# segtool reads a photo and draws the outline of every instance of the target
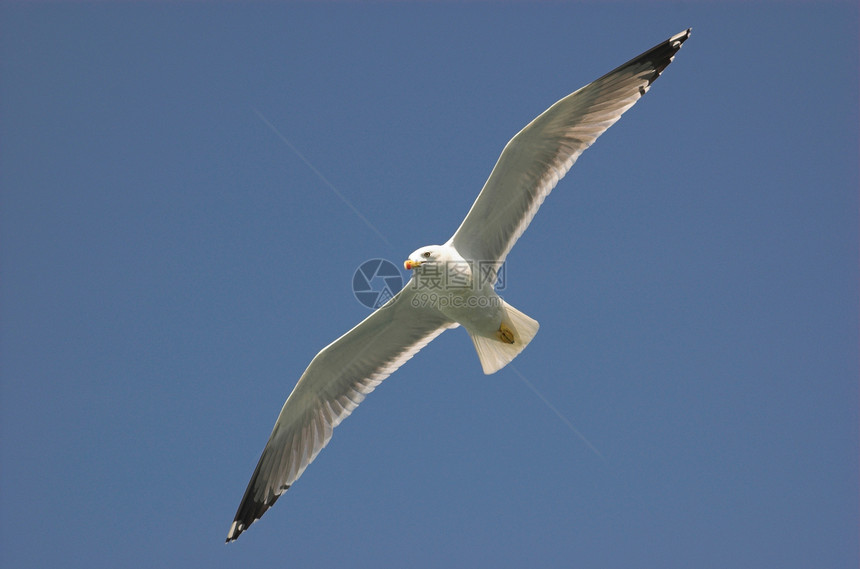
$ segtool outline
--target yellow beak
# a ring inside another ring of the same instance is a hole
[[[413,261],[409,259],[408,259],[404,262],[404,266],[406,270],[411,270],[423,264],[419,261]]]

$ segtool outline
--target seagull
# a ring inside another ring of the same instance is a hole
[[[445,244],[421,247],[408,256],[404,266],[413,276],[398,294],[315,356],[285,402],[251,478],[225,541],[234,542],[251,524],[260,518],[295,482],[331,439],[332,432],[382,381],[444,331],[463,325],[473,342],[484,373],[491,374],[506,366],[531,342],[539,328],[538,322],[502,300],[494,290],[499,268],[536,213],[542,202],[583,152],[647,91],[691,34],[688,28],[555,103],[508,141],[483,188],[459,228]]]

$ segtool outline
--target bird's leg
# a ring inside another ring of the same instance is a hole
[[[513,331],[509,328],[502,322],[497,333],[497,338],[501,341],[505,343],[512,344],[515,342],[515,337]]]

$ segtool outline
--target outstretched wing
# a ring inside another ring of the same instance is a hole
[[[525,230],[541,204],[560,179],[567,173],[581,153],[587,148],[648,90],[651,84],[671,62],[675,54],[691,33],[687,29],[557,102],[531,122],[508,142],[483,188],[461,225],[449,241],[465,259],[502,264],[513,245]]]
[[[284,405],[243,497],[227,537],[227,543],[234,540],[273,505],[279,496],[293,484],[331,438],[332,430],[357,407],[360,402],[381,382],[444,330],[457,326],[434,309],[412,302],[416,300],[414,288],[408,285],[400,293],[352,329],[317,354],[301,377]]]

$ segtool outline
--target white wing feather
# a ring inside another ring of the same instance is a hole
[[[491,262],[501,265],[512,247],[525,230],[546,197],[584,151],[648,90],[650,85],[670,62],[690,33],[689,29],[671,38],[557,102],[531,122],[508,142],[483,188],[461,225],[449,241],[464,258],[474,261]]]
[[[408,284],[398,295],[355,327],[318,353],[301,377],[284,405],[244,495],[226,540],[233,541],[256,520],[260,518],[299,477],[331,438],[332,430],[356,408],[366,396],[387,377],[443,331],[457,326],[434,309],[412,306],[414,288]]]

